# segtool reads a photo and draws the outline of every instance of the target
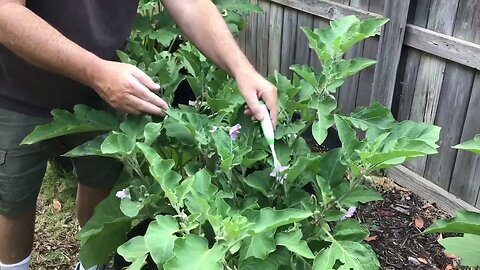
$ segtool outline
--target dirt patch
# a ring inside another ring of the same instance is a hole
[[[384,200],[359,207],[357,217],[361,222],[369,227],[371,234],[368,242],[376,252],[384,270],[410,269],[434,270],[469,269],[458,267],[458,261],[455,257],[445,255],[443,248],[437,241],[441,235],[435,234],[424,235],[420,233],[432,224],[435,220],[449,217],[449,215],[435,207],[435,205],[423,200],[419,196],[396,184],[391,180],[387,178],[374,177],[374,186],[382,193]]]

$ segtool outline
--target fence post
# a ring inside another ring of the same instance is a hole
[[[391,108],[395,87],[395,86],[405,32],[410,4],[411,0],[386,0],[384,12],[385,17],[390,18],[389,23],[383,27],[380,38],[377,56],[377,63],[374,75],[373,83],[373,87],[370,100],[372,102],[377,101],[386,107]]]

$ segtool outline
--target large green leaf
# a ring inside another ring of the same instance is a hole
[[[318,83],[315,72],[314,71],[311,67],[304,65],[294,65],[290,67],[290,69],[303,79],[310,84],[315,88],[318,88]]]
[[[349,270],[375,270],[380,268],[379,262],[371,248],[356,242],[346,241],[336,241],[331,244],[331,246],[321,251],[316,257],[313,266],[312,270],[332,270],[337,261],[340,261],[343,265],[338,269]]]
[[[316,121],[312,124],[312,133],[314,138],[319,145],[323,144],[328,134],[328,130],[334,123],[332,112],[337,108],[337,104],[335,99],[329,96],[327,96],[319,102],[315,102],[317,101],[312,102],[310,106],[315,109],[316,109],[317,117]]]
[[[342,205],[346,206],[350,206],[358,204],[358,202],[363,203],[365,203],[373,201],[378,201],[383,200],[383,198],[380,193],[375,190],[361,186],[360,186],[356,188],[340,202]]]
[[[102,143],[100,147],[102,154],[112,154],[127,155],[131,154],[135,147],[135,139],[126,135],[122,133],[113,133],[108,136]]]
[[[101,146],[102,144],[105,140],[108,135],[109,134],[104,134],[106,135],[101,135],[96,137],[92,140],[84,143],[71,150],[63,155],[63,156],[70,157],[93,156],[105,156],[112,157],[115,155],[107,154],[103,154],[101,150]]]
[[[342,60],[335,64],[333,72],[336,74],[336,79],[338,79],[342,80],[353,75],[370,66],[375,65],[376,61],[370,59],[360,58],[356,58],[352,59]]]
[[[243,244],[240,251],[240,258],[246,259],[250,257],[253,257],[264,260],[271,252],[275,251],[275,245],[274,236],[275,230],[271,231],[266,231],[256,234],[254,234],[243,241]]]
[[[157,215],[156,220],[151,222],[149,226],[145,235],[145,243],[146,247],[150,253],[152,258],[156,264],[160,267],[171,258],[174,256],[173,251],[174,243],[177,238],[178,237],[174,235],[179,231],[179,226],[178,222],[172,216],[167,216]]]
[[[471,234],[480,235],[480,213],[464,210],[460,210],[453,218],[446,220],[438,220],[432,225],[423,232],[425,233],[466,233]]]
[[[146,144],[148,146],[152,145],[155,141],[160,135],[160,133],[163,127],[162,123],[157,123],[151,122],[147,124],[146,124],[144,128],[144,144]]]
[[[285,246],[289,250],[303,257],[310,259],[316,258],[308,246],[306,241],[302,240],[302,232],[299,228],[294,230],[289,232],[285,232],[277,233],[275,239],[277,245]]]
[[[318,165],[321,169],[320,174],[333,188],[342,182],[346,172],[346,166],[341,163],[341,158],[342,154],[340,149],[335,149],[330,151],[326,154],[323,157],[320,161]]]
[[[224,246],[216,244],[210,250],[208,247],[208,240],[202,237],[194,235],[188,235],[183,238],[178,238],[175,242],[173,252],[175,256],[166,262],[164,266],[164,270],[224,270],[221,261],[224,258],[226,250]]]
[[[451,237],[440,240],[439,241],[442,246],[445,247],[446,252],[453,254],[460,257],[462,266],[466,266],[475,267],[480,266],[480,236],[478,235],[466,234],[462,237]]]
[[[115,115],[104,111],[95,110],[84,105],[75,105],[73,113],[63,110],[56,109],[52,111],[53,121],[49,124],[37,126],[34,131],[24,138],[21,144],[32,144],[41,141],[70,134],[95,131],[110,131],[118,129],[119,121]]]
[[[390,129],[395,122],[395,120],[390,110],[387,109],[377,102],[375,102],[372,106],[368,107],[358,107],[351,113],[349,117],[345,117],[345,119],[351,122],[354,127],[364,130],[366,130],[371,127],[374,127],[382,129]]]
[[[471,152],[478,154],[480,154],[480,135],[476,135],[474,139],[464,142],[453,147],[454,148]]]
[[[269,175],[271,173],[267,170],[263,170],[265,171],[257,171],[247,176],[244,181],[249,186],[254,189],[259,191],[266,197],[273,197],[273,193],[271,187],[272,183],[274,183]]]
[[[241,267],[240,265],[240,270],[256,270],[260,269],[265,270],[276,270],[279,268],[278,267],[275,261],[269,258],[265,259],[267,260],[263,260],[253,257],[249,257],[249,258],[242,262]]]
[[[133,262],[139,259],[143,258],[143,260],[145,259],[146,255],[148,252],[148,250],[145,243],[145,238],[142,236],[136,236],[118,247],[117,251],[119,255],[121,255],[125,260],[129,262]]]
[[[145,115],[127,115],[127,120],[120,124],[120,128],[124,134],[134,139],[135,140],[142,138],[145,127],[150,121],[151,123],[151,116]]]
[[[360,242],[369,235],[368,229],[361,225],[357,220],[353,219],[348,219],[343,221],[338,222],[335,227],[333,235],[336,240],[341,241],[349,241]]]
[[[351,158],[356,155],[356,151],[363,148],[362,143],[358,141],[355,131],[343,117],[338,115],[334,116],[335,125],[336,125],[339,137],[342,144],[342,152],[347,158]]]
[[[287,209],[277,210],[270,208],[261,208],[258,218],[255,223],[250,229],[253,232],[258,234],[264,231],[269,231],[274,229],[280,226],[298,222],[312,216],[312,212],[306,210],[294,209]]]

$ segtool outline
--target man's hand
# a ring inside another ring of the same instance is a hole
[[[270,115],[273,125],[277,125],[278,110],[277,97],[277,88],[255,71],[252,69],[248,71],[240,74],[235,78],[239,87],[241,93],[247,103],[245,113],[252,116],[252,120],[262,120],[263,118],[262,110],[260,106],[259,100],[263,100],[270,110]]]
[[[270,112],[273,124],[276,125],[278,112],[276,91],[275,87],[258,74],[238,46],[231,34],[226,24],[218,10],[211,0],[161,0],[167,11],[181,28],[187,37],[210,59],[235,78],[242,94],[246,101],[247,105],[246,113],[252,114],[255,119],[261,120],[260,105],[258,99],[264,100]]]
[[[151,78],[138,68],[132,65],[121,63],[101,60],[92,86],[98,94],[114,108],[133,114],[147,113],[157,115],[164,115],[168,107],[167,103],[153,92],[159,90],[160,86],[154,82]]]

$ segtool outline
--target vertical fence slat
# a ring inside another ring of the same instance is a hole
[[[480,133],[480,79],[477,72],[471,69],[467,69],[457,64],[450,63],[447,67],[445,78],[447,78],[451,85],[458,85],[457,88],[450,88],[446,84],[442,89],[439,111],[436,123],[444,127],[441,139],[447,145],[454,145],[466,140],[473,138],[476,134]],[[447,164],[451,162],[450,170],[442,173],[451,173],[450,191],[454,194],[460,196],[465,200],[473,205],[475,204],[479,192],[480,180],[474,178],[475,170],[478,159],[476,155],[446,147],[437,159],[431,159],[431,163],[445,161]],[[456,27],[455,26],[454,36],[471,42],[480,43],[480,15],[478,12],[480,9],[480,1],[476,0],[463,0],[459,4]],[[462,88],[469,82],[471,82],[472,87]],[[442,98],[446,100],[442,103]],[[436,166],[432,166],[434,170]]]
[[[450,185],[456,158],[458,151],[451,146],[459,143],[466,115],[475,74],[473,70],[460,64],[451,62],[447,62],[435,116],[435,124],[442,127],[442,131],[440,135],[440,149],[438,154],[433,156],[428,157],[426,166],[425,175],[428,179],[444,188],[448,190]],[[480,25],[473,25],[472,22],[480,15],[476,10],[477,0],[463,0],[459,2],[454,27],[453,36],[468,41],[474,41],[475,33]],[[475,201],[476,193],[474,194],[462,194],[462,196],[467,196],[471,201]]]
[[[450,192],[462,198],[473,205],[477,202],[477,208],[479,203],[477,198],[479,193],[480,178],[480,174],[476,174],[475,170],[480,168],[480,155],[478,155],[464,151],[459,151],[456,160],[450,187]],[[476,134],[480,134],[480,125],[479,121],[480,117],[480,77],[478,72],[472,88],[472,93],[469,104],[461,139],[462,142],[472,139]]]
[[[445,69],[446,61],[434,56],[423,54],[421,57],[415,88],[414,96],[410,114],[410,119],[419,122],[434,123],[434,120],[440,91],[443,79],[443,74]],[[452,34],[459,0],[432,0],[428,19],[427,28],[441,33],[450,35]],[[408,162],[408,166],[421,176],[424,176],[427,158],[418,158],[418,159]]]
[[[310,49],[308,44],[308,40],[307,38],[301,29],[301,27],[305,27],[312,28],[313,24],[313,16],[309,14],[305,13],[299,13],[298,16],[296,31],[297,31],[296,42],[296,46],[294,62],[296,64],[309,64],[310,58]]]
[[[282,42],[281,60],[280,69],[282,74],[290,78],[292,73],[289,68],[294,61],[296,44],[296,35],[297,31],[296,31],[298,11],[285,7],[284,10],[284,14]]]
[[[250,62],[254,65],[256,65],[256,52],[257,46],[256,48],[257,34],[257,14],[250,14],[246,19],[247,27],[245,30],[245,53]],[[257,4],[257,0],[251,0],[249,1],[253,4]]]
[[[402,85],[400,101],[397,119],[400,121],[406,120],[410,118],[410,113],[413,101],[413,99],[419,66],[422,53],[416,49],[408,48],[408,52],[406,62],[405,70],[403,78]],[[431,0],[421,0],[423,1],[418,1],[414,11],[415,12],[412,24],[425,28],[427,26],[429,10],[431,5]]]
[[[283,18],[283,14],[284,10],[282,6],[272,2],[270,8],[269,33],[270,34],[268,48],[268,74],[270,75],[274,73],[275,71],[280,72],[280,62],[282,57],[281,50],[282,44],[282,40],[283,24],[282,26]]]
[[[409,8],[410,4],[410,0],[404,0],[402,1],[387,1],[385,8],[385,16],[390,18],[390,22],[383,28],[379,44],[377,58],[378,63],[377,63],[374,76],[372,93],[371,98],[372,101],[378,101],[387,107],[391,108],[394,93],[397,76],[397,72],[400,60]]]
[[[258,72],[264,76],[266,76],[268,71],[268,59],[269,37],[269,24],[270,18],[269,14],[270,10],[270,2],[263,0],[259,0],[258,4],[265,12],[257,14],[257,48],[256,65]]]

